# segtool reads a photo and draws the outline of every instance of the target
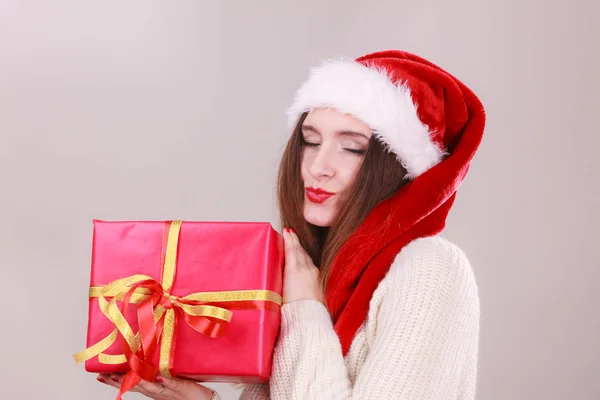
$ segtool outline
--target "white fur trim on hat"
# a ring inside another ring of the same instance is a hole
[[[367,67],[353,60],[337,60],[325,62],[312,70],[308,79],[297,92],[293,103],[287,112],[289,128],[293,129],[302,114],[316,108],[333,108],[341,112],[353,115],[370,126],[376,138],[380,140],[388,150],[392,151],[408,172],[407,179],[413,179],[440,162],[445,153],[432,141],[430,129],[419,118],[409,88],[404,83],[394,84],[387,73],[383,68]]]

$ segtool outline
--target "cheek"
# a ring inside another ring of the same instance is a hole
[[[303,151],[302,152],[300,156],[300,170],[302,179],[306,181],[309,174],[309,167],[312,161],[309,152]]]
[[[338,176],[338,180],[341,186],[341,190],[345,192],[349,190],[349,189],[354,183],[358,174],[360,167],[360,162],[358,161],[356,162],[348,162],[344,167],[339,169]]]

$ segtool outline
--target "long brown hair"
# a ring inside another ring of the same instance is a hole
[[[354,183],[350,189],[344,202],[340,208],[331,227],[326,228],[318,227],[307,222],[303,217],[304,185],[301,175],[301,161],[303,140],[302,135],[302,125],[307,115],[305,112],[299,120],[286,147],[281,160],[278,178],[278,202],[281,224],[296,230],[300,242],[320,270],[321,284],[324,293],[335,256],[344,243],[377,204],[396,193],[405,183],[406,170],[396,159],[395,155],[385,149],[384,145],[373,136],[370,140],[368,148]]]

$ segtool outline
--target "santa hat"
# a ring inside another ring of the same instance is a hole
[[[297,91],[294,101],[287,111],[289,128],[294,128],[302,114],[316,108],[333,108],[341,112],[353,115],[370,126],[374,134],[388,150],[392,151],[407,171],[407,178],[413,179],[437,164],[448,154],[447,147],[456,135],[457,128],[463,125],[468,116],[458,85],[443,71],[429,62],[415,55],[398,51],[389,51],[371,54],[354,60],[327,60],[311,70],[310,76]]]
[[[406,169],[411,180],[395,195],[377,205],[345,242],[334,259],[326,291],[326,301],[345,355],[356,332],[366,317],[371,297],[397,255],[405,245],[418,238],[435,235],[443,230],[447,216],[454,202],[457,190],[463,181],[481,141],[486,119],[484,109],[479,99],[467,86],[443,69],[420,57],[404,51],[392,50],[369,54],[354,60],[341,60],[327,61],[313,69],[307,81],[301,86],[288,113],[290,127],[295,125],[302,113],[317,108],[329,107],[355,116],[370,126],[375,136],[393,153]]]

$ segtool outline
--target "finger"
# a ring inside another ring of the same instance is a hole
[[[301,260],[304,265],[305,266],[309,266],[312,262],[308,254],[305,250],[301,244],[297,235],[293,230],[290,234],[296,253],[297,259]]]
[[[119,383],[111,378],[110,374],[100,374],[97,376],[97,380],[102,383],[106,385],[114,387],[118,389],[120,388],[120,383]]]
[[[292,244],[296,247],[297,247],[298,243],[297,236],[294,231],[290,229],[289,233]]]
[[[283,233],[284,241],[285,259],[285,263],[286,267],[290,267],[294,268],[297,262],[297,257],[295,248],[292,237],[290,232],[286,229]]]
[[[157,382],[150,382],[143,380],[138,383],[139,384],[135,387],[143,394],[154,399],[166,399],[173,398],[176,394],[161,383]]]
[[[171,378],[169,377],[160,376],[155,379],[159,382],[164,386],[170,391],[181,395],[186,393],[184,381],[177,379]]]
[[[208,387],[186,379],[159,376],[157,380],[163,384],[166,388],[165,395],[165,399],[180,398],[213,398],[214,393],[217,393]]]
[[[116,384],[116,386],[114,387],[120,388],[122,384],[126,374],[122,374],[114,373],[113,374],[109,374],[108,379],[112,382]],[[132,388],[131,391],[139,392],[138,387],[137,385],[136,387]]]
[[[137,385],[129,391],[138,392],[146,396],[154,399],[158,399],[169,398],[173,397],[173,393],[167,390],[165,386],[160,383],[154,382],[149,382],[142,379]],[[117,384],[116,388],[120,388],[125,375],[119,374],[112,374],[111,379]]]

